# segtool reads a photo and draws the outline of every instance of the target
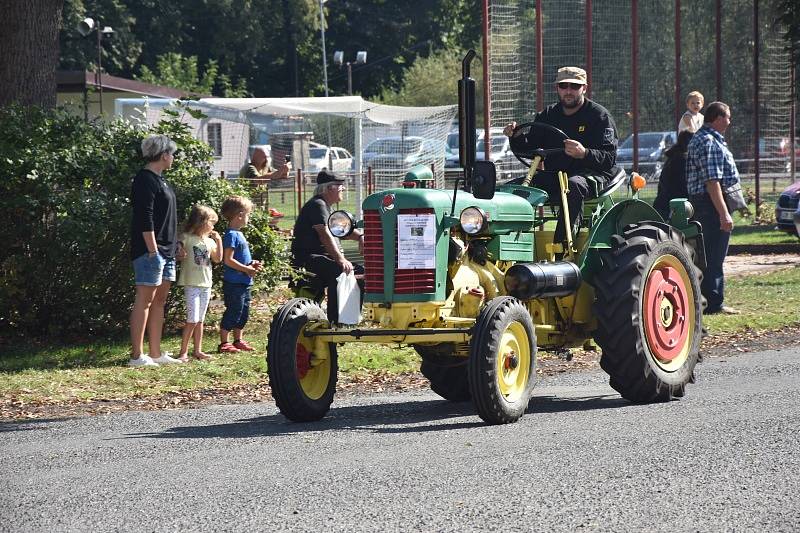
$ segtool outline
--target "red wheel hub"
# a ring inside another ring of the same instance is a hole
[[[300,379],[304,379],[311,367],[310,360],[311,354],[306,347],[299,343],[297,343],[296,348],[296,363],[298,375]]]
[[[676,268],[670,265],[660,265],[652,270],[646,281],[643,310],[644,327],[647,338],[648,344],[655,357],[662,361],[671,361],[681,354],[688,339],[691,325],[689,315],[692,304],[690,300],[690,290]]]

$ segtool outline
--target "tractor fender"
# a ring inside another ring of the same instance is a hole
[[[595,273],[603,267],[600,257],[600,250],[611,248],[611,239],[613,235],[622,233],[623,229],[630,224],[648,221],[666,224],[658,213],[650,204],[638,199],[626,199],[616,204],[608,210],[601,214],[599,218],[592,227],[587,243],[579,258],[578,265],[584,280],[591,283]]]

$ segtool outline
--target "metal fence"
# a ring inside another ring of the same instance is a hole
[[[687,92],[698,90],[704,95],[706,104],[717,99],[731,106],[733,121],[725,136],[736,158],[745,186],[751,186],[759,203],[781,182],[795,181],[797,150],[795,116],[796,97],[794,67],[782,41],[783,28],[775,24],[777,9],[775,0],[602,0],[488,0],[489,21],[485,38],[489,49],[491,101],[491,127],[532,118],[532,113],[557,100],[553,81],[558,67],[568,65],[583,66],[589,76],[589,97],[606,107],[616,120],[621,140],[632,134],[636,146],[640,133],[674,131],[684,110]],[[639,152],[635,145],[633,153],[638,160]]]

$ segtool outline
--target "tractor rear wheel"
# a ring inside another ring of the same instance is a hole
[[[337,379],[338,363],[336,347],[335,343],[327,343],[316,349],[312,339],[302,334],[310,322],[326,321],[326,314],[319,305],[311,300],[303,298],[296,298],[289,301],[278,310],[272,320],[267,349],[267,359],[269,380],[272,394],[281,413],[291,420],[297,422],[315,421],[321,419],[328,412],[333,401]]]
[[[612,248],[603,254],[603,269],[595,275],[596,298],[594,312],[599,324],[594,338],[602,350],[601,367],[610,375],[610,385],[628,400],[639,403],[667,401],[684,395],[686,384],[692,382],[694,368],[699,359],[699,347],[702,331],[702,298],[700,290],[701,273],[693,261],[694,250],[686,244],[682,234],[665,224],[652,222],[627,226],[623,233],[612,238]]]
[[[453,343],[442,343],[435,345],[414,345],[415,350],[422,358],[420,371],[429,381],[431,385],[431,390],[443,398],[452,402],[464,402],[470,400],[470,396],[467,373],[467,358],[451,355],[455,349]]]
[[[493,299],[482,309],[477,319],[470,345],[470,355],[468,365],[468,380],[472,398],[480,417],[489,424],[503,424],[513,422],[523,416],[529,402],[536,377],[536,341],[532,319],[525,306],[517,299],[505,295]]]

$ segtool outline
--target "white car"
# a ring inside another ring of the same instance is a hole
[[[334,172],[345,172],[350,170],[353,163],[353,157],[346,149],[339,147],[329,147],[322,145],[318,146],[313,146],[309,148],[309,164],[307,169],[305,169],[307,173],[317,173],[323,169],[328,169]]]

